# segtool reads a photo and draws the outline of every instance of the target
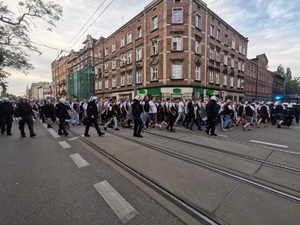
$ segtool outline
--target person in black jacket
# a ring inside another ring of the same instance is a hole
[[[95,129],[96,129],[99,136],[100,136],[106,133],[102,132],[98,124],[98,110],[96,102],[97,98],[96,96],[92,96],[88,104],[87,103],[86,114],[87,122],[86,124],[84,136],[86,137],[90,137],[89,133],[89,129],[92,124],[94,124]]]
[[[27,97],[22,97],[20,98],[21,102],[17,104],[15,111],[15,118],[16,116],[19,120],[19,128],[21,133],[21,137],[26,137],[26,135],[24,129],[25,123],[27,123],[30,133],[30,137],[34,137],[37,135],[34,133],[33,126],[33,118],[32,120],[33,113],[31,104],[28,101]]]
[[[58,133],[59,135],[63,135],[68,136],[69,134],[66,129],[66,119],[70,119],[70,116],[67,110],[68,110],[68,106],[64,103],[66,103],[66,99],[65,98],[61,98],[60,97],[58,105],[57,103],[55,107],[55,112],[56,116],[59,120],[59,128]]]
[[[56,119],[55,114],[55,108],[53,102],[53,100],[49,100],[51,99],[47,100],[47,102],[44,106],[44,113],[45,117],[47,120],[47,128],[52,128],[52,123],[55,122]]]
[[[0,106],[0,110],[1,130],[1,134],[5,134],[4,133],[6,129],[7,135],[12,135],[11,131],[13,118],[12,116],[13,114],[13,109],[14,111],[12,104],[9,100],[8,97],[4,97],[2,98],[3,102]]]
[[[207,124],[205,132],[208,134],[209,134],[212,136],[217,136],[216,132],[215,134],[215,129],[216,123],[218,116],[218,109],[217,98],[216,96],[212,96],[206,106],[207,118]]]
[[[131,105],[132,109],[132,112],[134,120],[134,132],[133,136],[138,137],[144,137],[141,134],[142,129],[143,127],[143,123],[141,119],[141,115],[143,111],[142,105],[140,104],[141,98],[138,94],[134,99],[134,103]]]

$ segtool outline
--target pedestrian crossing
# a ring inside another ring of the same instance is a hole
[[[94,187],[105,201],[110,207],[122,222],[124,224],[128,223],[131,220],[139,214],[117,191],[117,190],[110,185],[106,180],[100,182],[92,185],[94,186]],[[90,165],[79,153],[75,153],[69,155],[72,160],[79,169],[82,169],[90,166]],[[72,149],[72,146],[67,142],[69,141],[73,141],[78,139],[78,137],[75,137],[68,139],[68,141],[59,141],[58,143],[61,147],[63,149]],[[59,138],[60,136],[51,128],[47,129],[47,125],[43,124],[43,125],[53,137],[54,138]]]

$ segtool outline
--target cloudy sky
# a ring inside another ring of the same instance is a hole
[[[51,81],[51,64],[56,58],[61,49],[67,49],[68,50],[73,49],[77,51],[81,48],[81,43],[87,34],[91,34],[93,38],[106,37],[108,36],[142,10],[151,0],[54,0],[53,1],[61,5],[64,11],[62,20],[58,22],[52,32],[47,31],[44,23],[37,22],[36,27],[31,32],[31,40],[37,43],[42,55],[32,54],[30,59],[35,68],[27,76],[17,71],[11,71],[11,76],[6,80],[8,82],[8,92],[17,95],[24,95],[27,86],[34,82],[45,81]],[[293,77],[300,77],[300,0],[204,0],[213,11],[244,36],[249,38],[248,51],[248,58],[253,58],[260,54],[265,53],[269,60],[269,70],[275,71],[280,63],[285,69],[290,66]],[[15,11],[18,0],[9,0],[9,4]],[[83,26],[95,11],[103,2],[103,4],[83,29]],[[80,34],[75,37],[78,32]]]

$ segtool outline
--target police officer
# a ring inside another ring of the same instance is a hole
[[[140,104],[141,98],[138,94],[134,99],[134,102],[131,107],[132,107],[132,112],[134,120],[134,132],[133,136],[137,137],[141,137],[142,138],[141,132],[143,127],[143,123],[141,119],[141,115],[143,111],[142,105]]]
[[[281,101],[280,100],[276,106],[275,104],[274,110],[275,116],[277,123],[277,128],[281,128],[281,124],[283,123],[284,117],[284,113],[285,107],[283,106]]]
[[[60,98],[58,104],[56,104],[55,109],[56,115],[59,120],[59,128],[58,133],[59,135],[63,135],[68,136],[69,134],[66,129],[66,119],[70,119],[71,118],[68,112],[69,107],[66,104],[66,99],[64,98]]]
[[[15,111],[15,115],[19,120],[19,128],[21,133],[21,137],[26,137],[26,135],[24,129],[25,123],[27,123],[30,133],[30,137],[34,137],[37,135],[34,133],[33,126],[33,118],[32,120],[33,113],[31,104],[28,101],[27,97],[24,96],[20,98],[20,103],[17,104]]]
[[[7,131],[7,135],[12,135],[11,131],[13,118],[12,116],[13,114],[13,110],[14,110],[11,102],[10,102],[8,97],[4,97],[2,98],[3,102],[0,106],[0,110],[1,130],[1,134],[4,134],[5,130]]]
[[[211,96],[210,100],[207,104],[206,106],[207,118],[207,124],[205,132],[209,135],[209,134],[212,136],[217,136],[217,134],[215,132],[216,120],[217,122],[219,108],[217,102],[217,97],[215,96]]]
[[[90,137],[89,132],[88,134],[90,126],[93,124],[95,128],[96,129],[99,136],[100,136],[106,133],[102,132],[98,124],[98,108],[96,102],[97,98],[96,96],[92,96],[90,99],[89,103],[87,104],[86,113],[87,122],[86,124],[84,136],[86,137]]]

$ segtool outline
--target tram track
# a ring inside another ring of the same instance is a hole
[[[295,195],[290,193],[270,186],[245,177],[227,171],[216,166],[213,166],[208,163],[202,161],[194,158],[194,157],[172,151],[172,150],[143,141],[141,139],[137,139],[130,136],[115,132],[108,132],[111,134],[118,137],[126,140],[143,146],[162,153],[181,160],[192,164],[216,173],[230,178],[246,184],[259,189],[270,193],[297,203],[300,203],[300,196]],[[283,168],[282,166],[278,168]],[[292,190],[296,192],[298,191]],[[283,187],[286,188],[288,187]]]
[[[226,224],[225,222],[215,216],[212,212],[208,212],[189,200],[182,196],[178,196],[167,188],[165,187],[154,179],[140,172],[132,166],[125,163],[121,160],[111,154],[106,150],[100,147],[94,143],[72,131],[72,133],[85,143],[103,155],[114,163],[120,166],[125,171],[127,171],[168,200],[179,207],[192,217],[197,219],[197,221],[201,221],[201,224],[211,225],[216,224]],[[138,139],[126,134],[123,134],[119,132],[107,131],[107,133],[125,140],[142,146],[159,152],[166,155],[197,166],[204,169],[229,178],[277,196],[299,204],[300,202],[300,197],[296,194],[300,192],[290,189],[296,193],[293,194],[288,192],[248,178],[247,175],[243,176],[224,170],[219,167],[195,158],[195,157],[186,155],[182,153],[175,152],[170,149],[150,143],[142,139]],[[298,173],[298,168],[292,168],[292,169],[285,165],[280,165],[274,164],[273,167],[292,171]],[[183,142],[180,140],[169,137],[148,132],[146,133],[158,136],[172,141]],[[250,160],[255,157],[251,157],[245,156],[249,159],[243,158],[246,160]],[[208,147],[206,146],[202,146],[198,144],[196,147]],[[191,144],[189,141],[183,144]],[[258,162],[263,163],[260,158]],[[288,189],[287,187],[282,186],[281,187]],[[239,155],[231,155],[235,157]],[[226,151],[221,153],[226,154]],[[279,186],[281,185],[276,184],[275,185]],[[195,146],[194,143],[191,145]]]
[[[149,132],[145,132],[148,134],[162,138],[180,143],[183,143],[187,145],[197,147],[206,149],[232,156],[237,157],[241,159],[244,159],[249,161],[254,162],[260,163],[272,166],[279,169],[283,169],[299,173],[300,172],[300,168],[297,168],[282,164],[277,163],[262,159],[233,152],[217,148],[209,146],[202,144],[192,142],[183,140],[178,140],[178,139],[167,136],[165,136],[160,134]]]
[[[81,140],[81,141],[95,150],[123,169],[128,172],[148,186],[150,187],[165,198],[171,202],[176,205],[188,214],[204,225],[226,225],[226,223],[211,213],[201,209],[192,203],[174,194],[152,179],[146,176],[138,171],[132,167],[126,164],[114,156],[104,149],[85,138],[84,138],[75,132],[71,130],[68,131]],[[128,139],[124,135],[123,138]]]

